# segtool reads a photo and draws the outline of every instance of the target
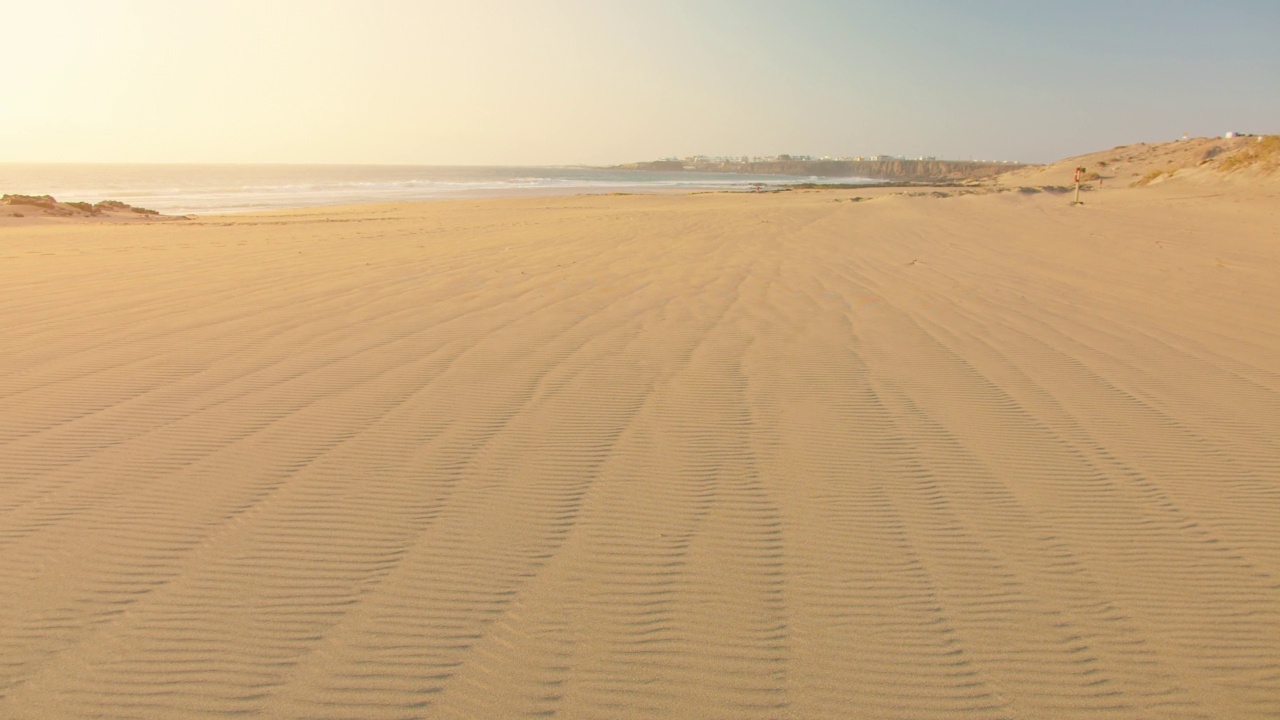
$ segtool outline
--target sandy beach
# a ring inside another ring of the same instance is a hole
[[[494,199],[336,208],[144,223],[13,220],[0,226],[0,717],[9,718],[864,718],[1275,718],[1280,695],[1280,184],[1165,182],[1130,188],[1126,177],[1088,194],[1080,207],[1058,192],[909,193],[900,189]]]

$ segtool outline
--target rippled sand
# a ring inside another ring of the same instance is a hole
[[[1280,707],[1280,267],[1275,196],[1115,191],[1073,209],[1063,196],[1007,194],[940,198],[891,195],[853,204],[853,191],[785,194],[544,198],[363,207],[132,226],[52,224],[0,228],[0,717],[565,718],[1273,718]]]

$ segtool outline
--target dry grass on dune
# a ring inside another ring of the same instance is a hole
[[[1266,171],[1273,171],[1280,167],[1280,135],[1270,135],[1257,138],[1257,142],[1223,159],[1218,169],[1223,172],[1231,172],[1250,167],[1257,167]]]
[[[1280,305],[1273,197],[1114,190],[1080,208],[1046,192],[911,197],[879,190],[852,204],[844,192],[514,199],[317,210],[152,224],[0,226],[0,717],[119,718],[518,718],[1274,718],[1280,695]]]

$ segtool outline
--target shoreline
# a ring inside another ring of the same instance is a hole
[[[71,206],[87,206],[87,202],[56,202],[56,209],[27,205],[11,205],[0,209],[0,220],[14,220],[14,212],[21,213],[17,218],[31,220],[112,222],[192,220],[215,217],[266,214],[296,211],[319,212],[378,206],[402,206],[483,200],[628,196],[754,195],[801,191],[842,192],[853,190],[875,191],[892,190],[959,190],[959,195],[999,193],[1012,191],[1062,193],[1071,191],[1067,186],[1002,186],[987,182],[901,182],[833,183],[783,183],[777,185],[741,188],[698,188],[636,186],[597,192],[582,192],[582,188],[504,190],[408,200],[384,200],[374,199],[338,204],[307,204],[204,213],[170,214],[130,206],[113,200],[97,202],[123,206],[120,211],[93,217]],[[1097,188],[1092,184],[1086,184],[1081,188],[1089,193]]]
[[[53,195],[61,200],[96,202],[106,197],[153,208],[167,214],[206,214],[222,212],[248,212],[281,208],[338,206],[361,202],[388,202],[480,197],[625,192],[674,192],[712,190],[729,187],[747,188],[751,183],[772,184],[807,181],[809,177],[765,176],[708,173],[693,176],[683,173],[658,173],[578,167],[550,167],[536,168],[487,167],[230,165],[226,166],[105,165],[101,166],[0,166],[0,192]]]

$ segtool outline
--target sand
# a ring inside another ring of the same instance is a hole
[[[903,718],[1273,718],[1280,709],[1280,249],[1276,187],[1241,193],[1172,185],[1089,193],[1082,208],[1046,192],[914,198],[892,190],[758,194],[528,198],[357,207],[128,225],[53,222],[0,227],[0,718]]]

